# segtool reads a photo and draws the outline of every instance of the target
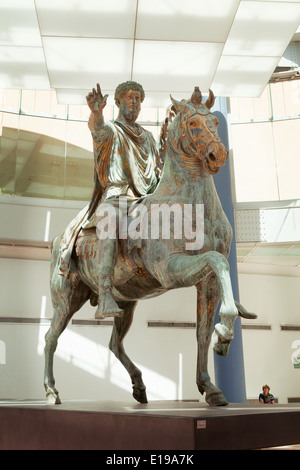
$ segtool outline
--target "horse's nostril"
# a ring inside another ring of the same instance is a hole
[[[212,153],[209,154],[209,159],[212,161],[216,161],[216,158],[214,154]]]

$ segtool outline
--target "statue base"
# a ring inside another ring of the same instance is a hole
[[[194,455],[194,464],[199,457],[199,453],[193,454],[192,450],[234,450],[257,449],[294,444],[300,444],[300,404],[275,405],[243,404],[230,404],[225,407],[209,407],[204,403],[197,401],[153,401],[147,404],[137,404],[130,402],[65,401],[59,406],[47,406],[45,401],[15,401],[1,400],[0,405],[0,450],[116,450],[115,456],[122,450],[149,451],[141,454],[142,460],[150,458],[151,450],[183,451],[187,454]],[[138,451],[131,454],[138,456]]]

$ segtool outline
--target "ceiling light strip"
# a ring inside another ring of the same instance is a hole
[[[45,51],[42,34],[41,33],[40,21],[39,20],[38,11],[36,5],[36,1],[34,0],[34,5],[37,22],[41,39],[43,54],[44,59],[44,63],[48,79],[49,85],[49,89],[51,89],[52,90],[50,78],[48,67],[47,60],[46,61]]]
[[[217,64],[214,72],[212,76],[211,85],[210,85],[211,87],[213,83],[220,63],[221,57],[222,59],[224,49],[226,44],[226,41],[229,35],[233,25],[238,10],[241,2],[239,2],[236,7],[236,9],[234,14],[232,17],[231,25],[228,31],[227,37],[223,44],[223,46],[218,63]]]
[[[136,7],[135,23],[134,28],[133,42],[132,53],[131,69],[130,76],[130,80],[133,80],[133,70],[134,60],[135,50],[136,34],[137,26],[138,14],[139,0],[137,0]]]

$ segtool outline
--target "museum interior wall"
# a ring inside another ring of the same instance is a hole
[[[52,314],[49,284],[50,241],[63,231],[70,220],[88,202],[92,191],[93,171],[92,141],[87,125],[88,107],[58,105],[53,92],[14,90],[1,90],[0,95],[0,276],[0,398],[43,399],[43,356],[44,338]],[[250,325],[243,319],[242,324],[247,398],[256,398],[263,383],[268,383],[280,403],[286,403],[290,397],[299,397],[300,372],[292,358],[300,352],[299,292],[300,288],[300,239],[297,233],[300,192],[299,134],[300,130],[300,80],[269,83],[260,99],[230,99],[229,123],[231,148],[232,192],[236,216],[240,300],[246,308],[258,314],[258,319]],[[194,288],[166,293],[160,297],[138,303],[133,325],[125,341],[126,350],[142,371],[150,400],[202,399],[195,384],[196,368],[196,345],[195,328],[196,298]],[[61,336],[55,358],[55,374],[62,399],[131,400],[131,385],[126,371],[108,350],[112,324],[94,322],[94,308],[87,304],[74,317],[68,328]],[[280,223],[281,235],[288,220],[293,230],[293,237],[268,240],[258,231],[241,235],[240,221],[245,212],[270,210],[274,216],[278,207],[285,214]],[[138,120],[158,137],[165,109],[147,109]],[[113,120],[116,110],[108,106],[106,118]],[[209,357],[211,376],[214,369],[212,352]]]

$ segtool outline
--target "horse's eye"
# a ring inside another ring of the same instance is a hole
[[[196,121],[193,120],[189,122],[189,127],[194,128],[192,127],[196,127],[196,123],[197,125]]]

